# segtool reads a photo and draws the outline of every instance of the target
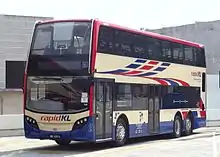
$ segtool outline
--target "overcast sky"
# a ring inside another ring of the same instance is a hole
[[[34,16],[51,16],[57,19],[64,18],[98,18],[103,20],[138,29],[142,27],[151,29],[164,27],[169,26],[173,26],[186,24],[193,23],[196,21],[205,21],[220,20],[220,0],[107,0],[40,0],[1,0],[0,13],[5,14],[31,15]]]

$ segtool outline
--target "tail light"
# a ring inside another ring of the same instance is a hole
[[[204,104],[202,100],[200,100],[199,106],[200,110],[200,114],[202,118],[206,118],[206,112]]]

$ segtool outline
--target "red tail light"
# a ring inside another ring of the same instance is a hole
[[[199,106],[200,110],[200,114],[202,118],[206,118],[206,112],[204,104],[202,100],[200,100]]]

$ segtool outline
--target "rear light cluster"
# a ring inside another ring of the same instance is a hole
[[[82,118],[78,120],[74,123],[73,130],[75,129],[79,129],[83,127],[88,121],[88,117],[83,117],[85,118]]]
[[[200,110],[200,114],[202,118],[206,118],[206,113],[205,106],[202,100],[201,99],[199,106]]]
[[[28,116],[25,116],[25,119],[26,123],[27,123],[32,127],[36,129],[39,129],[38,125],[36,120]]]

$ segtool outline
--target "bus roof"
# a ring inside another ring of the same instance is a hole
[[[165,40],[178,43],[183,44],[190,46],[201,48],[204,48],[204,45],[198,43],[185,40],[169,36],[158,34],[160,33],[156,33],[148,31],[139,30],[135,29],[131,29],[131,28],[115,24],[106,22],[96,19],[93,20],[97,21],[99,24],[112,27],[118,29],[128,31],[130,32],[144,35],[159,39],[164,40]],[[49,20],[39,21],[37,22],[41,24],[45,23],[62,22],[91,22],[93,19],[64,19],[62,20]]]
[[[48,20],[38,21],[38,23],[42,24],[46,23],[50,23],[63,22],[92,22],[92,20],[86,19],[64,19],[62,20]]]

